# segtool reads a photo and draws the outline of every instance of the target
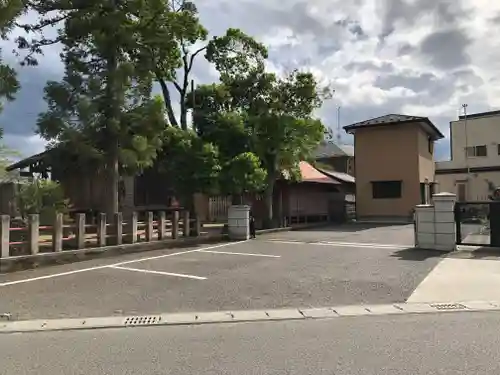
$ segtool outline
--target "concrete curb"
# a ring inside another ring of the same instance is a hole
[[[372,305],[358,305],[316,308],[304,308],[234,311],[228,311],[197,313],[169,313],[154,315],[120,316],[84,318],[13,321],[0,322],[0,333],[12,333],[94,329],[111,328],[121,328],[145,326],[170,326],[227,323],[258,322],[338,318],[344,317],[412,314],[456,312],[500,311],[500,302],[476,301],[471,302],[449,303],[403,303]]]

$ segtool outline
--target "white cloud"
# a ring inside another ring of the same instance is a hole
[[[319,111],[327,125],[336,126],[336,106],[342,105],[342,125],[388,113],[404,113],[428,116],[446,133],[450,119],[455,119],[461,103],[468,102],[471,113],[500,107],[500,40],[494,37],[494,30],[500,28],[500,3],[487,0],[353,0],[348,2],[337,0],[212,0],[208,2],[197,0],[201,21],[212,34],[221,34],[229,27],[237,27],[255,37],[270,47],[270,58],[267,65],[270,70],[283,74],[294,68],[308,69],[324,84],[330,84],[336,91],[334,98]],[[45,77],[47,72],[61,72],[58,50],[48,50],[40,61],[40,77]],[[196,63],[194,75],[197,83],[208,82],[217,79],[217,71],[200,60]],[[36,141],[25,143],[34,149],[42,144]],[[10,111],[15,114],[19,118],[19,111]]]
[[[39,153],[44,151],[47,142],[41,138],[37,135],[33,135],[27,136],[8,134],[4,134],[2,141],[5,144],[10,148],[19,152],[22,157],[27,157],[33,154]]]

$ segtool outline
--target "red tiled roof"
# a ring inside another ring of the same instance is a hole
[[[308,182],[323,183],[336,185],[340,185],[341,183],[327,176],[316,169],[310,164],[304,161],[299,162],[299,166],[302,178],[302,182]]]

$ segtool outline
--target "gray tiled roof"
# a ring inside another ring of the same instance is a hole
[[[316,169],[330,177],[331,177],[342,182],[349,183],[355,183],[355,177],[345,173],[329,170],[328,170],[321,168],[316,168]]]
[[[374,125],[394,123],[402,122],[407,121],[421,121],[426,119],[426,117],[415,116],[411,116],[398,114],[389,114],[386,115],[356,123],[348,126],[351,127],[358,127]]]
[[[439,130],[431,121],[428,117],[414,116],[405,115],[399,114],[390,114],[382,116],[360,122],[342,127],[346,132],[351,133],[357,129],[369,127],[374,126],[387,125],[394,124],[394,125],[414,122],[418,122],[427,133],[432,136],[435,140],[444,138],[444,136]]]
[[[327,158],[335,156],[354,156],[354,146],[350,145],[338,145],[332,142],[322,142],[318,147],[313,153],[313,157],[316,159]]]

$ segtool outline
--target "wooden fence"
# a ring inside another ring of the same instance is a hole
[[[86,223],[86,215],[82,213],[75,214],[74,220],[65,223],[63,214],[56,214],[53,226],[40,225],[39,214],[29,215],[26,225],[11,226],[11,219],[9,215],[1,215],[0,232],[0,258],[4,258],[22,255],[32,255],[47,252],[59,252],[65,250],[83,249],[90,247],[101,247],[109,245],[120,245],[126,243],[146,242],[178,238],[180,234],[187,236],[193,235],[197,236],[201,234],[202,226],[200,220],[190,220],[188,211],[174,211],[167,216],[166,212],[145,212],[143,221],[139,221],[137,212],[133,212],[125,222],[122,213],[118,213],[108,222],[106,214],[102,213],[98,215],[96,224]]]

